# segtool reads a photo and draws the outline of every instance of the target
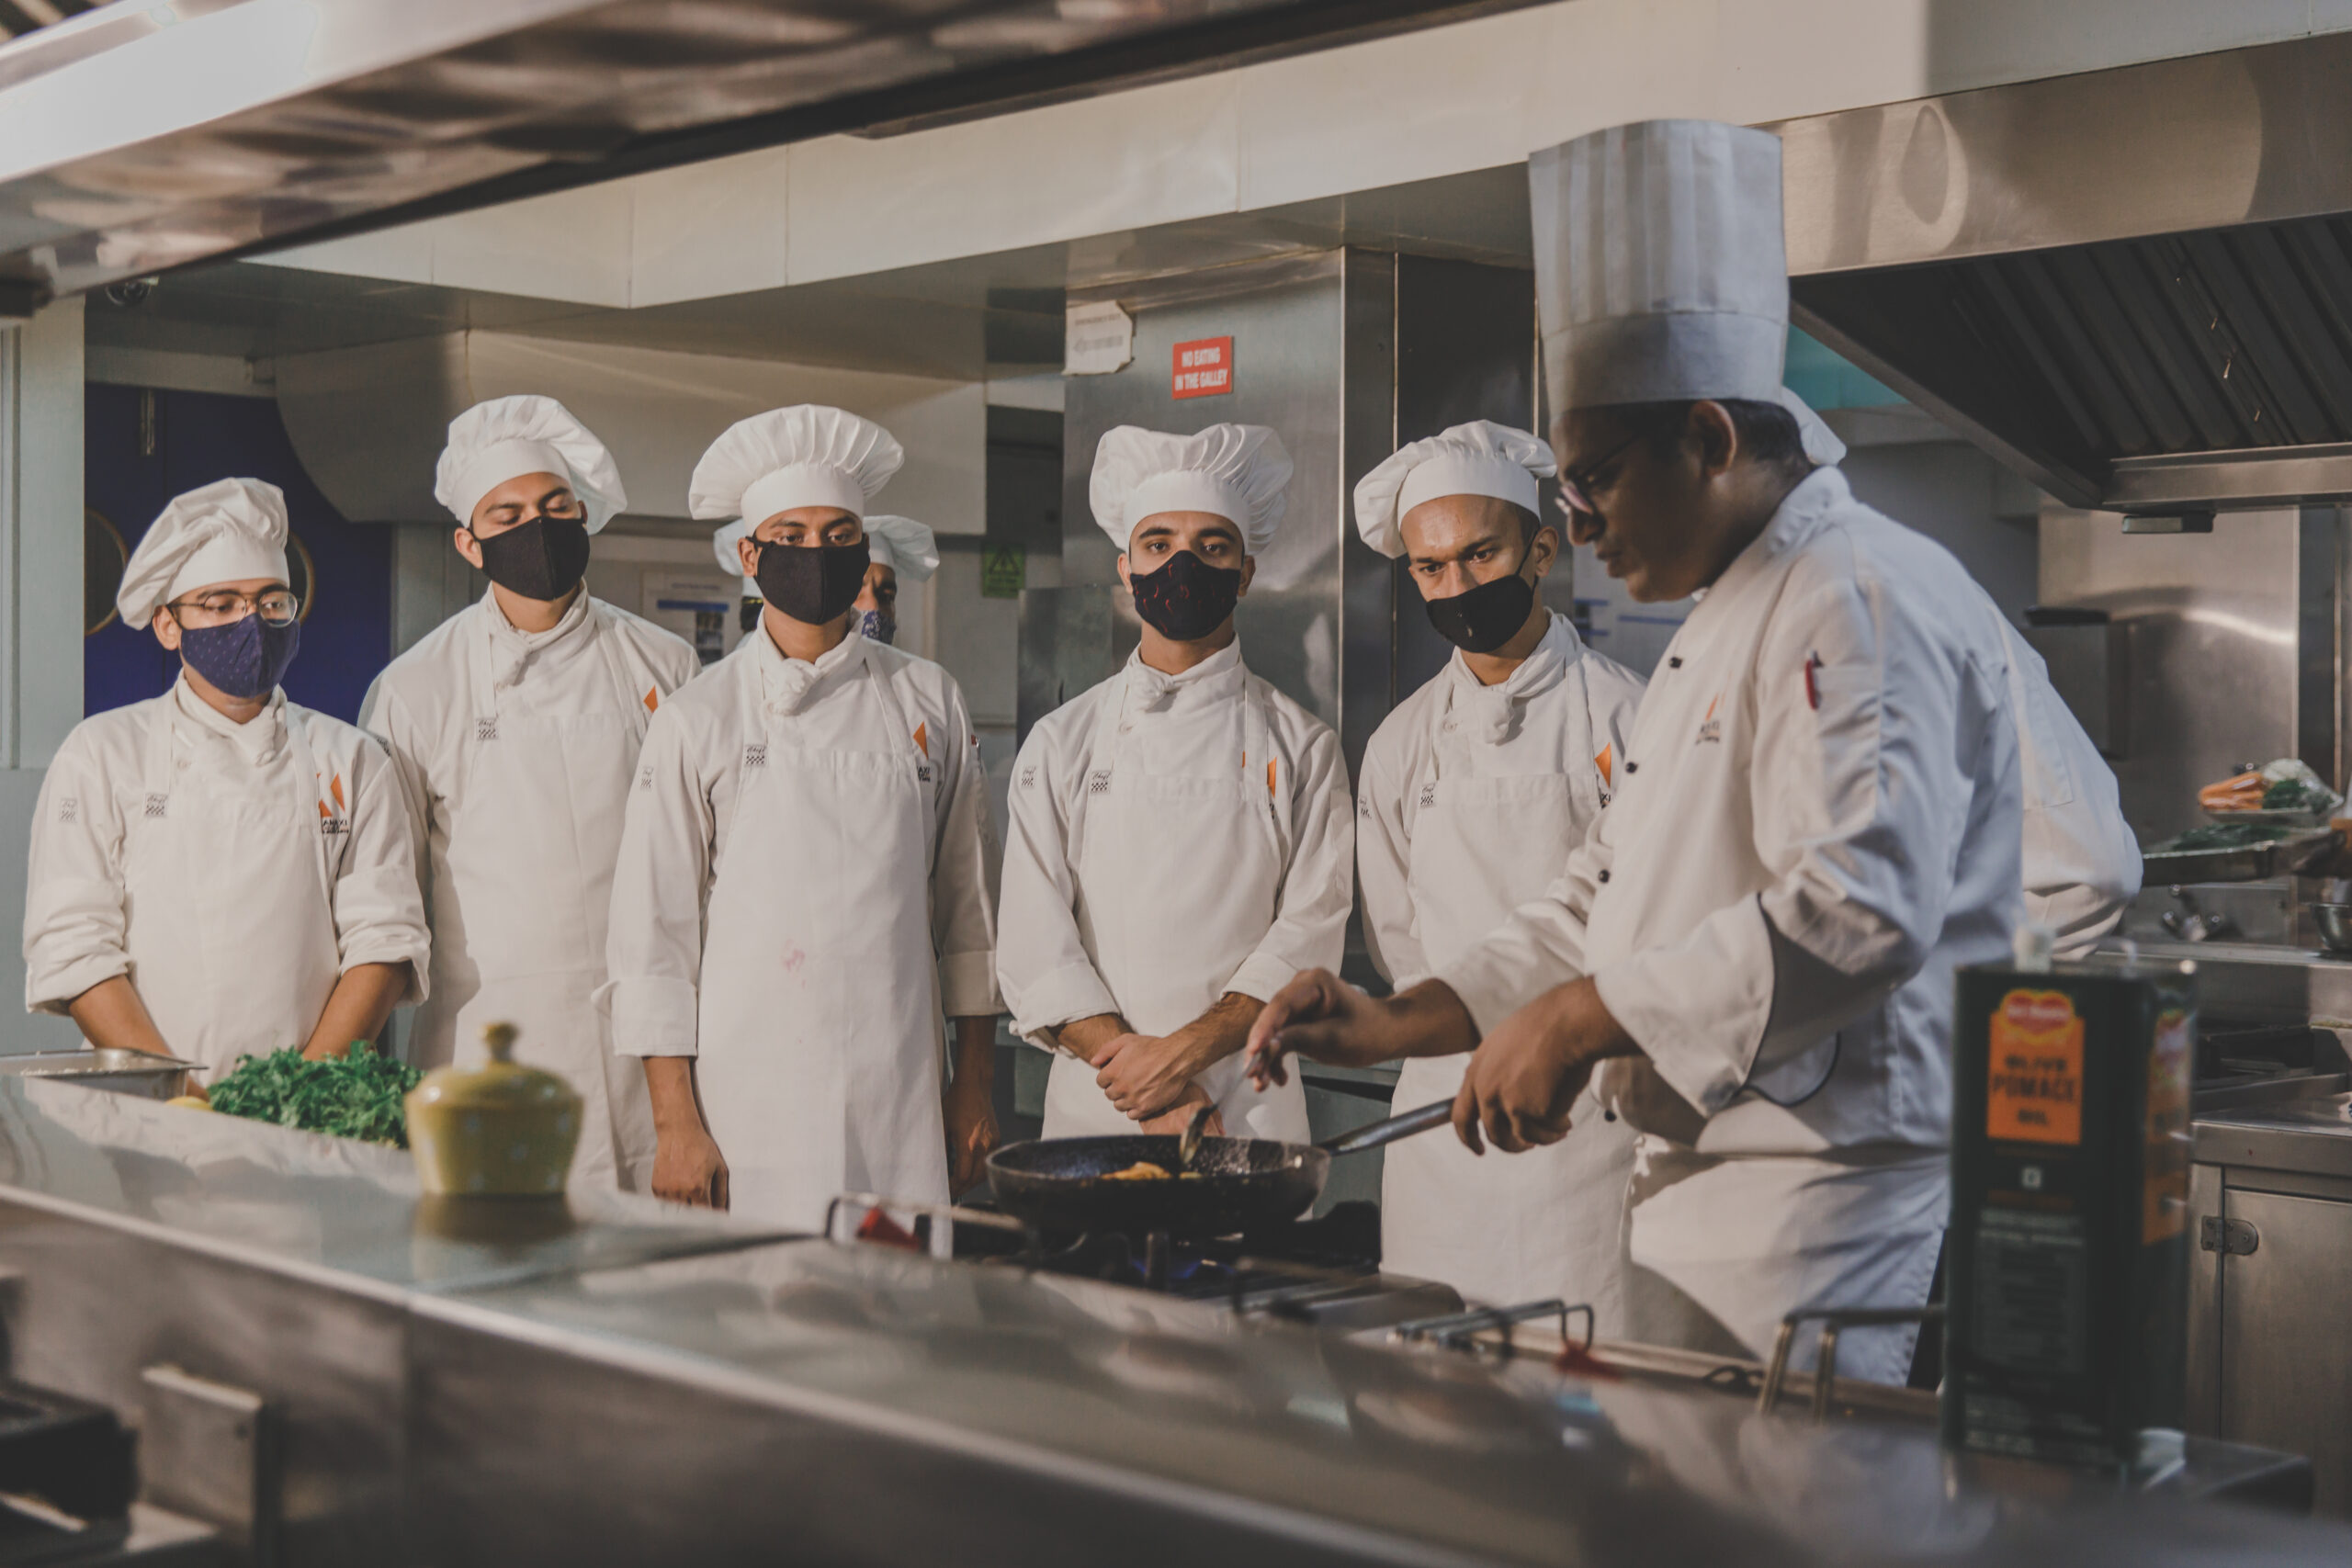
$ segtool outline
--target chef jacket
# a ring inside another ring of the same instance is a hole
[[[612,875],[639,746],[658,705],[700,671],[696,654],[682,638],[582,591],[551,629],[524,633],[510,622],[491,593],[451,617],[387,667],[369,689],[360,718],[389,751],[409,822],[434,937],[431,998],[417,1011],[409,1055],[421,1067],[447,1064],[462,1046],[477,1055],[481,1026],[501,1021],[518,1026],[517,1056],[565,1077],[587,1101],[575,1178],[638,1187],[650,1173],[653,1131],[640,1067],[615,1057],[592,995],[602,983]]]
[[[287,701],[281,689],[253,721],[239,726],[198,698],[182,678],[164,695],[86,718],[68,735],[44,778],[32,829],[23,940],[29,1010],[62,1014],[79,994],[115,976],[129,976],[168,1048],[220,1076],[241,1056],[305,1045],[340,975],[358,964],[411,964],[422,996],[430,949],[405,818],[384,751],[359,728]]]
[[[695,1056],[706,1120],[729,1166],[739,1210],[814,1225],[844,1184],[925,1201],[947,1197],[940,1106],[943,1018],[996,1014],[991,831],[985,778],[960,689],[938,664],[854,634],[814,661],[789,659],[760,630],[661,706],[646,732],[615,875],[605,993],[616,1049],[638,1056]],[[752,878],[734,866],[794,868]]]
[[[1357,847],[1366,938],[1374,964],[1401,989],[1459,956],[1551,882],[1603,807],[1644,688],[1640,677],[1586,648],[1567,618],[1555,614],[1540,645],[1496,685],[1482,684],[1459,653],[1385,718],[1368,742],[1360,779]],[[1513,1158],[1476,1157],[1452,1137],[1421,1137],[1392,1145],[1383,1156],[1383,1266],[1394,1273],[1442,1280],[1472,1300],[1508,1304],[1555,1298],[1592,1306],[1601,1334],[1620,1335],[1624,1201],[1633,1165],[1633,1133],[1586,1097],[1562,1142]],[[1469,1056],[1458,1055],[1402,1063],[1395,1100],[1400,1111],[1457,1094]]]
[[[1854,501],[1841,473],[1827,468],[1808,475],[1702,597],[1668,647],[1634,725],[1616,795],[1554,886],[1441,975],[1485,1033],[1545,989],[1585,975],[1643,1054],[1604,1063],[1602,1092],[1645,1136],[1631,1226],[1634,1262],[1658,1269],[1760,1354],[1783,1310],[1856,1286],[1896,1305],[1925,1298],[1940,1224],[1938,1154],[1948,1142],[1952,970],[2006,957],[2020,913],[2020,783],[2005,649],[1964,570],[1938,546]],[[1740,1169],[1758,1156],[1796,1163]]]
[[[1244,667],[1238,641],[1181,674],[1159,672],[1132,654],[1125,668],[1038,721],[1020,751],[1012,785],[998,971],[1016,1033],[1050,1051],[1054,1030],[1086,1017],[1117,1013],[1138,1033],[1161,1037],[1195,1020],[1227,992],[1266,1000],[1302,969],[1340,965],[1352,898],[1352,828],[1344,762],[1330,728]],[[1238,1055],[1215,1066],[1203,1087],[1227,1110],[1227,1127],[1239,1136],[1240,1105],[1278,1097],[1245,1097]],[[1271,835],[1269,875],[1242,874],[1244,845],[1225,840],[1240,834]],[[1303,1100],[1281,1112],[1282,1135],[1304,1133]],[[1057,1072],[1094,1075],[1073,1058],[1057,1057]],[[1125,792],[1133,819],[1118,811],[1114,792]],[[1251,1122],[1257,1135],[1280,1135]]]

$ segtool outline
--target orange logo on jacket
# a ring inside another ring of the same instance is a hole
[[[341,834],[348,831],[348,811],[339,773],[335,773],[327,783],[327,792],[333,801],[332,810],[325,797],[317,801],[322,833],[328,835]]]
[[[1720,743],[1722,739],[1722,727],[1720,719],[1716,716],[1721,696],[1719,693],[1710,703],[1699,729],[1697,739],[1698,744]]]

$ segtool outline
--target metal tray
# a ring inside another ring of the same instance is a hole
[[[130,1050],[94,1048],[0,1056],[0,1073],[74,1081],[95,1088],[160,1100],[187,1094],[189,1073],[199,1069],[199,1064]]]
[[[2334,829],[2323,827],[2264,843],[2224,849],[2143,852],[2143,883],[2150,886],[2196,883],[2258,881],[2292,873],[2318,859],[2337,840]]]

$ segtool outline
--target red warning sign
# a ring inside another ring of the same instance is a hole
[[[1171,354],[1171,397],[1182,399],[1232,393],[1233,389],[1233,338],[1227,336],[1175,344]]]

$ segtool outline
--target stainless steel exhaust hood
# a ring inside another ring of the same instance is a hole
[[[0,316],[24,314],[49,298],[190,263],[472,207],[830,132],[910,128],[1506,9],[1530,0],[155,0],[106,6],[0,47]]]
[[[2154,516],[2352,499],[2352,36],[2337,35],[1783,122],[1792,299],[1799,324],[2068,503]]]

